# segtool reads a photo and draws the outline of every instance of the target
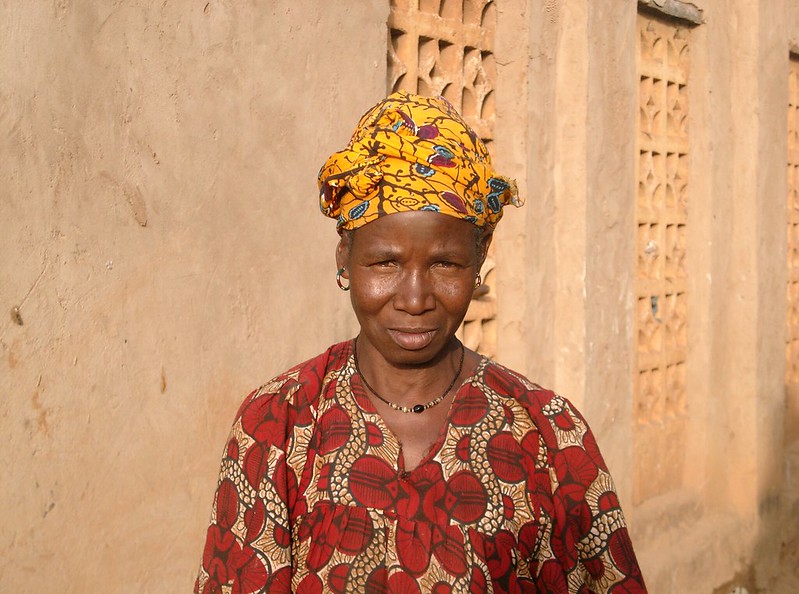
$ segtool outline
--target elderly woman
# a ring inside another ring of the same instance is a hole
[[[505,204],[520,205],[514,183],[494,173],[486,147],[446,100],[395,93],[365,113],[346,149],[331,156],[319,173],[321,209],[336,221],[341,238],[336,251],[338,286],[348,292],[361,329],[356,338],[340,344],[276,377],[248,396],[239,410],[224,454],[196,592],[409,593],[646,592],[612,481],[587,423],[567,400],[465,347],[455,336],[480,279],[480,269]]]

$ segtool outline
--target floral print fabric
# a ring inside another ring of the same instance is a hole
[[[332,346],[328,351],[278,377],[248,396],[238,413],[222,461],[222,467],[195,592],[202,593],[450,593],[635,593],[646,592],[614,488],[590,429],[568,401],[485,358],[455,395],[446,425],[430,452],[415,469],[404,469],[400,445],[373,406],[355,372],[351,341]]]

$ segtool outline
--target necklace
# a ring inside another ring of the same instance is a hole
[[[443,393],[438,397],[424,404],[420,403],[414,405],[410,407],[398,405],[382,397],[368,382],[359,367],[357,351],[357,336],[353,345],[354,362],[356,371],[363,383],[375,397],[395,410],[405,413],[412,413],[420,414],[426,410],[435,406],[443,401],[455,384],[462,371],[464,360],[465,348],[461,342],[461,353],[459,365],[454,377]]]

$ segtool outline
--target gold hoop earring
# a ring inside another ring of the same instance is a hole
[[[479,288],[482,284],[482,278],[480,273],[478,272],[475,280],[474,287],[475,289]]]
[[[342,275],[345,270],[344,266],[337,271],[336,280],[338,287],[343,291],[347,291],[351,290],[349,284],[345,286],[342,282]]]

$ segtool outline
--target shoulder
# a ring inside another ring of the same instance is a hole
[[[321,354],[296,365],[273,378],[248,394],[239,408],[235,422],[240,423],[243,431],[259,441],[271,436],[276,439],[285,434],[290,426],[312,424],[319,396],[328,378],[343,369],[347,362],[351,349],[351,340],[333,345]]]
[[[594,437],[586,420],[576,407],[565,397],[549,389],[544,388],[524,376],[493,361],[489,361],[485,369],[484,377],[486,386],[500,397],[509,399],[526,412],[539,432],[543,441],[550,452],[563,450],[575,446],[587,451],[591,457],[601,464],[601,457]]]
[[[326,377],[342,369],[345,365],[352,350],[350,340],[332,345],[328,349],[316,356],[292,367],[288,370],[274,377],[252,392],[248,399],[276,397],[280,399],[289,399],[299,392],[307,398],[312,399],[317,398]]]
[[[537,416],[552,412],[553,407],[558,408],[568,401],[551,390],[543,387],[536,383],[531,381],[523,375],[504,366],[492,360],[488,360],[485,366],[483,377],[487,388],[500,397],[514,400]]]

